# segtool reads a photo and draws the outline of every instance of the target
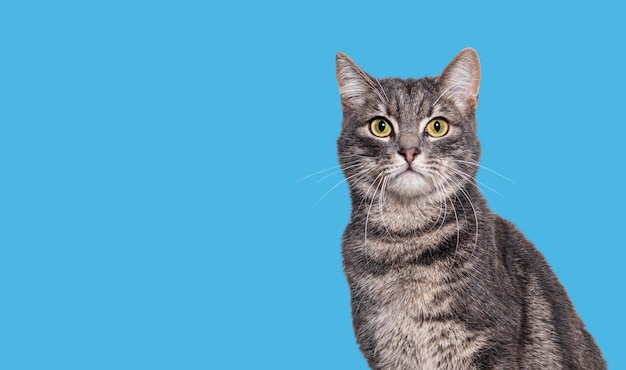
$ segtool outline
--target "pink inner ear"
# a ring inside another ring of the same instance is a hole
[[[480,81],[480,65],[478,56],[473,49],[464,49],[454,58],[437,79],[442,84],[443,88],[442,94],[454,100],[460,105],[464,107],[476,107]]]

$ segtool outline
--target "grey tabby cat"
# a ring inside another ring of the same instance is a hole
[[[465,49],[458,54],[438,77],[402,80],[397,78],[375,79],[363,71],[345,54],[337,53],[336,69],[343,114],[342,129],[337,142],[339,161],[349,187],[352,205],[351,218],[343,236],[342,251],[344,268],[350,288],[353,322],[357,342],[371,369],[603,369],[607,367],[599,349],[577,314],[564,289],[540,253],[514,225],[490,211],[475,182],[480,152],[475,119],[480,76],[479,58],[473,49]]]

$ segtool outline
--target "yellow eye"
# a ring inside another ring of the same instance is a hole
[[[437,118],[428,122],[426,126],[426,130],[427,134],[434,138],[438,138],[444,136],[448,132],[449,128],[448,122],[442,118]]]
[[[390,123],[386,119],[382,118],[376,118],[371,122],[370,129],[372,134],[376,136],[381,138],[390,136],[392,132],[392,127]]]

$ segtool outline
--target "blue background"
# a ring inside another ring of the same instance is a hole
[[[459,50],[470,45],[480,52],[483,74],[478,114],[484,164],[515,182],[481,169],[484,192],[493,210],[515,222],[548,258],[613,369],[626,368],[623,352],[624,218],[623,165],[625,72],[623,10],[602,1],[554,6],[544,1],[488,5],[439,2],[384,3],[196,2],[33,2],[0,5],[0,369],[367,369],[352,335],[348,292],[340,262],[340,237],[349,215],[348,191],[336,169],[335,139],[339,131],[341,114],[334,72],[334,54],[341,49],[375,77],[437,75]]]

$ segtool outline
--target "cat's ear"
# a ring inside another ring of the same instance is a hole
[[[474,49],[470,48],[466,48],[457,54],[453,60],[449,63],[442,73],[438,76],[436,80],[441,86],[441,95],[450,98],[464,111],[473,113],[476,109],[480,82],[480,64],[478,55]]]
[[[365,97],[371,90],[372,78],[355,64],[353,60],[345,54],[339,51],[336,56],[336,74],[342,105],[354,108],[362,105],[365,101]]]

